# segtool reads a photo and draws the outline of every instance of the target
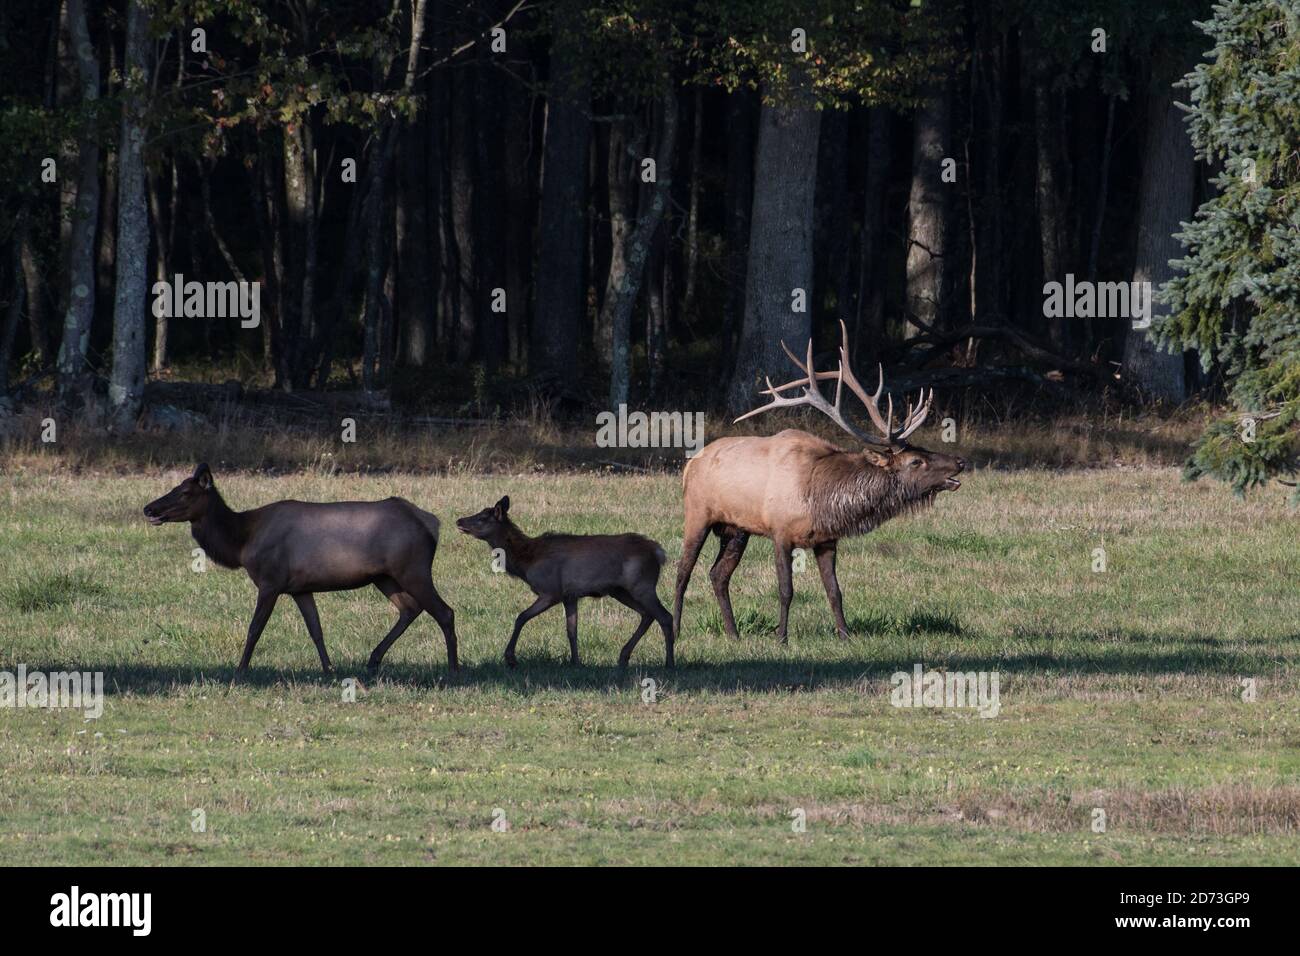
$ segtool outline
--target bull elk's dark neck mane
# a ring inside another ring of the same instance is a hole
[[[837,538],[868,533],[891,518],[918,510],[932,504],[936,495],[935,489],[919,493],[903,484],[896,473],[872,463],[864,453],[837,451],[826,455],[813,465],[806,487],[805,495],[816,534]]]
[[[239,513],[230,509],[216,489],[209,490],[209,503],[203,518],[191,522],[191,534],[207,556],[219,565],[229,568],[241,567],[241,553],[251,534],[252,526],[249,513]]]

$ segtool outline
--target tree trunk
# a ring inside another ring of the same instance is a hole
[[[1064,281],[1062,247],[1063,217],[1055,168],[1049,78],[1045,70],[1040,68],[1034,82],[1034,115],[1036,154],[1036,194],[1043,282]],[[1057,351],[1065,351],[1069,335],[1067,324],[1070,320],[1061,314],[1049,320],[1050,341]]]
[[[454,83],[451,102],[450,159],[452,222],[456,247],[458,306],[455,328],[454,355],[458,362],[467,362],[476,352],[476,321],[480,297],[477,282],[475,234],[475,207],[480,200],[475,187],[475,138],[479,117],[475,116],[473,77],[466,68],[451,72],[447,81]]]
[[[945,296],[951,284],[947,258],[951,203],[949,198],[956,185],[942,182],[943,160],[948,157],[950,114],[948,90],[941,86],[931,90],[925,102],[916,112],[914,120],[912,176],[909,198],[909,224],[907,266],[907,311],[925,324],[934,328],[944,315]],[[904,338],[912,338],[921,331],[910,322],[905,325]]]
[[[781,376],[790,369],[780,344],[783,339],[798,355],[811,335],[810,305],[813,297],[813,232],[815,185],[821,114],[815,108],[810,95],[796,91],[793,102],[784,105],[764,104],[760,116],[754,181],[763,185],[754,194],[749,245],[744,318],[736,364],[728,394],[728,407],[733,413],[751,408],[765,375]],[[795,311],[795,290],[801,290],[803,311]]]
[[[83,407],[91,400],[91,381],[86,356],[95,308],[95,241],[100,205],[99,152],[96,136],[82,137],[79,146],[77,193],[70,234],[67,309],[64,318],[58,364],[58,391],[60,403],[72,410]],[[99,99],[99,64],[89,35],[84,0],[69,0],[69,25],[80,78],[83,104],[92,104]]]
[[[169,251],[166,240],[168,225],[163,213],[157,174],[146,171],[146,185],[153,240],[153,261],[155,281],[170,281]],[[169,318],[165,315],[155,317],[154,347],[151,368],[156,374],[166,366],[168,350]]]
[[[864,192],[864,216],[861,240],[856,332],[853,347],[855,359],[864,346],[874,353],[884,344],[884,309],[886,272],[884,267],[885,197],[891,152],[891,114],[883,107],[873,107],[868,110],[867,149],[867,163]]]
[[[1151,282],[1152,294],[1176,273],[1169,261],[1183,257],[1184,251],[1176,236],[1182,222],[1193,214],[1196,172],[1193,149],[1185,125],[1183,112],[1176,106],[1173,86],[1163,82],[1148,95],[1148,138],[1144,154],[1137,218],[1138,231],[1133,282]],[[1161,401],[1180,402],[1185,398],[1184,355],[1160,350],[1145,330],[1130,327],[1126,335],[1122,366],[1123,380],[1144,394]],[[1152,301],[1152,315],[1155,319],[1167,308]]]
[[[431,359],[433,348],[433,303],[428,226],[428,203],[430,192],[425,186],[428,110],[426,106],[411,125],[401,130],[398,148],[398,201],[396,206],[395,239],[398,280],[397,312],[400,323],[400,355],[402,364],[421,368]]]
[[[136,88],[125,95],[120,137],[116,282],[114,312],[113,357],[109,393],[109,415],[115,432],[130,433],[142,409],[145,377],[145,320],[148,288],[147,271],[149,244],[149,221],[146,198],[143,146],[145,140],[146,88]],[[128,2],[125,66],[128,75],[138,72],[147,79],[151,73],[152,41],[149,36],[149,10],[138,0]]]
[[[701,90],[697,89],[694,94],[692,116],[693,121],[690,160],[690,174],[686,240],[683,312],[688,317],[687,321],[694,317],[699,255],[699,236],[698,227],[701,183],[703,98]]]
[[[606,307],[610,312],[612,335],[609,405],[612,410],[628,401],[631,375],[630,333],[632,316],[645,274],[647,261],[655,234],[658,229],[669,201],[678,117],[677,91],[670,85],[660,97],[660,123],[655,159],[656,180],[650,188],[648,197],[627,240],[624,255],[626,266],[621,283],[607,294]]]
[[[558,25],[551,53],[551,70],[545,134],[534,325],[530,333],[529,373],[542,380],[566,381],[572,378],[585,308],[586,282],[581,265],[586,259],[586,236],[590,85],[578,32],[579,8],[575,0],[567,0],[557,10]]]
[[[502,174],[504,159],[503,113],[497,73],[491,65],[488,45],[480,43],[477,49],[478,61],[473,72],[475,117],[474,130],[474,156],[475,192],[473,213],[477,296],[475,308],[479,343],[486,370],[492,376],[506,358],[507,348],[506,314],[494,309],[495,289],[505,289],[507,284],[502,269],[504,245],[508,240],[502,234],[505,214],[503,196],[505,184]],[[512,306],[507,297],[506,309]]]
[[[25,302],[25,285],[22,269],[21,244],[21,235],[28,227],[28,211],[24,209],[18,213],[14,224],[13,241],[11,245],[11,255],[12,287],[3,326],[0,330],[0,395],[7,394],[9,386],[9,367],[12,359],[13,347]]]
[[[741,325],[745,304],[745,287],[753,194],[754,154],[754,96],[742,87],[728,95],[726,111],[726,180],[724,201],[726,210],[724,237],[726,248],[725,276],[726,290],[722,324],[721,351],[724,356],[730,356]]]
[[[618,298],[618,290],[627,282],[629,239],[638,211],[640,161],[646,156],[647,136],[643,121],[639,118],[635,120],[618,120],[610,125],[608,140],[607,189],[609,212],[609,259],[604,292],[594,337],[597,352],[606,368],[612,370],[614,345],[614,312]]]

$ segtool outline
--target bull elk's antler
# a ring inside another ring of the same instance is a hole
[[[853,374],[849,357],[847,329],[841,320],[842,339],[838,371],[814,371],[812,340],[808,343],[806,363],[799,360],[782,341],[782,348],[804,375],[804,377],[775,387],[769,378],[765,378],[768,387],[760,392],[771,396],[771,402],[736,418],[736,422],[775,408],[808,405],[825,414],[841,428],[861,441],[876,445],[901,443],[925,422],[933,400],[933,388],[927,397],[923,389],[919,401],[914,407],[909,401],[907,413],[898,431],[893,430],[893,396],[888,397],[887,413],[883,417],[877,403],[883,392],[883,368],[879,367],[879,381],[876,391],[869,395]],[[876,427],[884,437],[861,432],[844,418],[840,408],[842,390],[846,384],[861,400]],[[825,400],[817,381],[836,379],[835,401],[833,405]],[[784,395],[785,390],[803,387],[803,393],[795,396]]]

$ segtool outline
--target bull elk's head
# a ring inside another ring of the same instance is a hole
[[[926,421],[933,399],[933,388],[927,397],[923,390],[915,406],[910,403],[899,427],[895,430],[892,395],[888,397],[887,412],[882,415],[878,402],[884,390],[883,367],[879,372],[878,388],[869,395],[858,381],[851,368],[846,327],[841,321],[842,338],[839,367],[836,371],[815,371],[811,338],[808,344],[806,362],[801,362],[782,341],[782,348],[804,375],[800,378],[776,387],[768,377],[762,393],[771,396],[770,403],[738,417],[737,421],[777,408],[810,406],[826,415],[842,429],[863,443],[865,460],[872,466],[888,471],[915,497],[931,496],[941,491],[958,489],[961,483],[955,476],[964,470],[967,461],[959,457],[931,451],[909,444],[907,438]],[[860,399],[880,434],[864,432],[845,419],[839,406],[845,385]],[[826,402],[817,382],[830,379],[836,380],[834,404]],[[802,388],[802,394],[786,395],[787,390]]]

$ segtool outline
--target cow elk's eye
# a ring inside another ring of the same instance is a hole
[[[910,463],[910,468],[918,468],[923,466],[924,462],[920,459],[913,459]]]

